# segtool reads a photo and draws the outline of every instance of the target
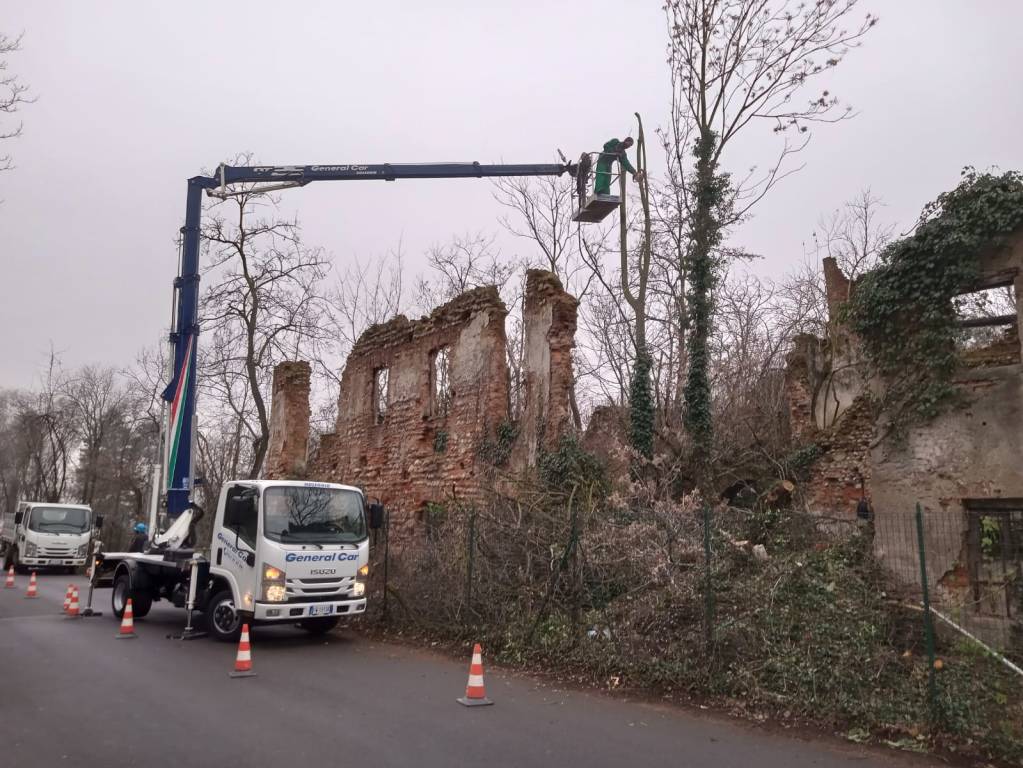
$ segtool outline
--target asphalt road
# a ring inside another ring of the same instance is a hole
[[[186,643],[166,638],[182,627],[184,613],[157,603],[148,618],[136,621],[137,640],[116,640],[117,623],[109,612],[109,590],[97,592],[96,607],[105,613],[99,618],[68,620],[59,614],[68,576],[41,575],[39,599],[23,599],[28,576],[18,576],[17,590],[0,589],[0,763],[4,768],[160,766],[332,766],[444,768],[452,766],[522,767],[527,766],[667,766],[691,768],[802,768],[806,766],[922,766],[926,761],[829,740],[812,742],[726,720],[674,709],[559,689],[523,676],[488,670],[485,681],[495,707],[463,708],[454,700],[464,692],[469,665],[414,649],[369,641],[347,631],[315,639],[292,627],[256,628],[251,639],[255,678],[230,679],[236,647],[206,639]]]

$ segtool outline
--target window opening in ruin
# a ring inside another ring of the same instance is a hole
[[[981,613],[1014,617],[1023,615],[1023,589],[1020,584],[1023,573],[1023,499],[996,498],[992,499],[964,499],[968,520],[968,562],[974,610]]]
[[[389,402],[389,368],[383,367],[374,370],[373,387],[374,420],[377,425],[383,423],[387,410]]]
[[[434,350],[431,354],[430,368],[432,407],[432,415],[437,416],[447,416],[452,398],[451,386],[450,355],[450,347],[445,346]]]
[[[956,339],[957,347],[966,363],[976,365],[993,365],[1012,364],[1020,362],[1020,347],[1016,296],[1011,280],[979,290],[963,294],[954,299],[959,329]]]

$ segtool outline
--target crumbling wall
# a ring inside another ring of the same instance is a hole
[[[429,316],[413,322],[402,315],[367,330],[356,342],[343,370],[335,432],[324,436],[310,474],[317,479],[360,486],[372,497],[379,497],[391,510],[392,532],[400,536],[412,528],[428,502],[474,501],[482,494],[477,458],[480,442],[509,417],[509,388],[504,321],[507,311],[495,287],[474,289],[435,309]],[[446,350],[449,362],[449,393],[445,403],[438,399],[434,374],[435,354]],[[387,369],[386,408],[379,413],[376,372]]]
[[[808,510],[823,517],[850,522],[856,520],[856,508],[861,497],[871,498],[872,484],[872,462],[870,454],[870,444],[874,434],[874,425],[869,400],[863,396],[844,412],[832,428],[816,432],[814,444],[821,456],[808,468],[807,479],[802,485],[802,499]]]
[[[571,408],[572,389],[574,385],[571,352],[575,345],[574,336],[576,330],[578,301],[564,290],[557,276],[550,272],[532,269],[527,271],[523,316],[524,335],[523,346],[523,408],[519,433],[520,440],[513,454],[513,464],[519,468],[535,465],[539,451],[553,446],[561,435],[573,431],[575,424]]]
[[[292,361],[278,364],[273,375],[269,442],[265,462],[264,476],[268,479],[292,479],[304,477],[307,469],[310,416],[310,364],[304,361]]]
[[[468,291],[416,321],[401,315],[364,331],[344,364],[334,432],[321,436],[318,450],[305,472],[312,479],[357,485],[389,506],[392,535],[412,535],[430,503],[477,502],[494,486],[491,451],[484,450],[517,434],[516,441],[507,447],[509,472],[534,466],[541,449],[554,445],[574,424],[571,407],[572,359],[578,300],[566,293],[555,275],[538,270],[528,271],[524,307],[523,415],[519,425],[510,425],[510,381],[505,330],[506,307],[493,285]],[[294,449],[299,434],[304,446],[308,437],[308,365],[303,386],[295,368],[276,371],[273,410],[275,422],[270,451],[274,476],[292,475],[286,468],[300,465]],[[303,427],[295,423],[302,418],[292,401],[305,399]],[[382,371],[386,371],[386,388],[382,388]]]
[[[1023,367],[1020,363],[1019,325],[1023,304],[1023,233],[1018,233],[1006,247],[981,255],[977,290],[1013,284],[1017,297],[1017,320],[990,346],[965,350],[955,383],[963,396],[962,404],[929,422],[912,427],[907,434],[890,434],[884,421],[871,411],[871,394],[881,394],[884,382],[866,379],[859,341],[840,321],[842,305],[856,288],[830,258],[824,264],[830,318],[828,340],[799,337],[788,360],[786,384],[793,435],[820,452],[800,490],[809,510],[825,518],[853,519],[862,486],[874,509],[874,550],[896,579],[913,588],[919,589],[919,556],[913,514],[918,502],[923,509],[928,578],[938,601],[961,600],[970,591],[967,544],[969,521],[963,499],[1023,498]],[[994,639],[1004,634],[1004,616],[986,616],[998,626],[985,628],[985,636]]]
[[[966,498],[1023,497],[1023,366],[1017,365],[964,370],[957,381],[967,399],[964,407],[944,413],[930,423],[913,428],[904,440],[885,439],[872,449],[870,458],[873,469],[872,488],[876,519],[875,547],[879,556],[896,572],[913,574],[917,556],[913,527],[899,523],[899,517],[910,514],[919,500],[925,513],[939,513],[947,520],[950,512],[961,512],[951,517],[962,522],[958,529],[925,525],[929,581],[937,582],[954,569],[962,558],[967,522],[962,500]]]

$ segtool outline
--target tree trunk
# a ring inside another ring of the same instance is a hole
[[[717,173],[715,157],[716,135],[705,129],[696,145],[696,182],[692,245],[690,261],[689,338],[688,347],[689,367],[685,390],[685,407],[684,422],[693,444],[693,462],[697,483],[706,500],[710,497],[710,474],[713,439],[712,399],[709,376],[710,355],[709,342],[712,328],[713,298],[715,278],[714,251],[721,238],[720,224],[717,215],[722,200],[725,181]]]

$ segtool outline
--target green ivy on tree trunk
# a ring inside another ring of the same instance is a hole
[[[722,238],[722,227],[719,215],[728,185],[728,176],[718,173],[715,152],[717,137],[713,132],[705,131],[695,145],[696,167],[689,278],[689,367],[684,393],[685,404],[684,423],[693,444],[693,457],[698,485],[705,491],[709,476],[713,439],[712,402],[709,373],[710,358],[709,341],[712,328],[713,302],[716,277],[715,251]]]
[[[650,372],[653,363],[645,346],[639,349],[634,363],[630,385],[631,441],[633,447],[645,458],[649,460],[653,458],[654,418],[654,406],[651,390]]]

